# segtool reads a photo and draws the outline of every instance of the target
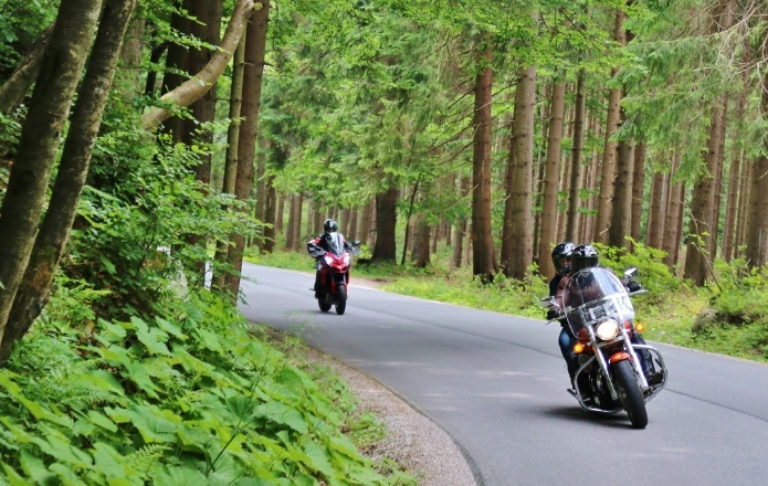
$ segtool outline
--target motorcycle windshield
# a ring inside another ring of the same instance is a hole
[[[325,238],[328,245],[328,251],[338,256],[342,255],[345,251],[344,240],[342,235],[338,232],[332,232],[324,235]]]
[[[591,267],[575,273],[568,277],[561,295],[561,307],[565,310],[567,322],[573,334],[578,335],[579,330],[586,326],[593,326],[611,318],[615,319],[620,323],[634,320],[634,310],[630,299],[620,279],[608,269],[603,267]]]

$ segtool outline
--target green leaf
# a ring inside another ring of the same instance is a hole
[[[165,343],[169,336],[162,330],[158,328],[149,328],[145,321],[135,316],[130,319],[136,326],[136,335],[139,340],[147,349],[151,354],[171,355]]]
[[[104,256],[102,255],[100,259],[106,270],[109,274],[113,275],[117,274],[115,265]]]
[[[53,479],[53,475],[48,471],[43,461],[38,457],[34,455],[26,448],[22,448],[20,456],[20,465],[24,473],[33,480],[34,484],[46,484]]]
[[[154,479],[155,484],[166,486],[186,486],[202,484],[206,484],[206,479],[204,475],[197,470],[186,467],[180,467],[164,466],[159,472]]]
[[[133,409],[128,411],[132,424],[140,433],[145,443],[170,443],[176,441],[177,424],[181,423],[180,418],[168,410],[163,410],[153,406],[135,406]]]
[[[23,477],[14,469],[11,466],[4,462],[0,462],[1,467],[5,473],[5,477],[4,479],[8,481],[8,486],[33,486],[33,483],[29,482]]]
[[[69,438],[60,431],[41,423],[40,430],[42,438],[37,437],[32,440],[43,452],[52,456],[58,460],[79,468],[89,468],[92,464],[92,459],[89,454],[72,445]]]
[[[46,409],[37,402],[26,398],[22,393],[18,384],[11,380],[11,376],[6,372],[0,373],[0,386],[4,387],[13,398],[20,403],[38,420],[46,420],[69,428],[72,424],[72,420],[65,416],[60,416],[53,413]]]
[[[94,459],[94,469],[104,476],[104,477],[110,485],[113,484],[113,480],[120,479],[125,479],[127,475],[126,467],[123,465],[124,457],[108,444],[101,442],[96,442],[93,446],[92,454]],[[126,484],[130,484],[127,480]]]
[[[59,463],[53,463],[49,468],[49,470],[57,474],[58,478],[63,486],[84,486],[88,484],[79,479],[72,469],[66,465]]]
[[[277,401],[273,401],[256,406],[253,413],[257,416],[262,417],[277,424],[284,425],[297,432],[303,434],[308,432],[308,426],[302,415],[295,409]]]
[[[98,426],[110,432],[116,432],[118,429],[117,425],[105,415],[95,410],[90,410],[87,415],[88,420],[93,424]]]

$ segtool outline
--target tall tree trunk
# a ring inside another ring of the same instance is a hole
[[[395,238],[396,232],[396,205],[399,192],[395,186],[376,196],[376,240],[372,256],[372,260],[380,262],[396,262],[396,242]]]
[[[632,177],[631,214],[630,234],[634,241],[639,242],[641,229],[642,215],[644,211],[643,204],[644,200],[645,176],[645,172],[647,145],[643,140],[635,145],[634,158],[634,172]]]
[[[736,248],[746,245],[747,237],[747,229],[749,226],[749,211],[750,202],[752,197],[751,192],[753,177],[754,164],[750,163],[745,159],[742,164],[740,181],[739,186],[740,187],[739,194],[739,214],[742,216],[737,220],[736,238]]]
[[[293,195],[289,196],[289,214],[288,223],[285,228],[285,250],[291,250],[295,247],[296,225],[296,219],[298,195]]]
[[[682,237],[683,220],[685,193],[685,187],[681,181],[675,181],[677,170],[679,166],[680,154],[678,150],[673,153],[672,169],[669,176],[669,194],[667,198],[669,202],[666,210],[664,226],[665,230],[662,244],[662,248],[666,253],[664,263],[671,269],[675,269],[678,263]]]
[[[617,147],[616,176],[614,183],[614,191],[613,204],[608,231],[608,244],[612,246],[626,248],[627,244],[625,237],[631,234],[631,209],[634,168],[634,145],[632,140],[620,140]]]
[[[3,236],[0,246],[0,280],[4,288],[0,295],[0,338],[5,343],[4,336],[15,297],[30,259],[46,197],[51,171],[75,92],[95,33],[101,7],[101,0],[62,0],[52,37],[46,48],[19,141],[17,159],[11,170],[5,195],[0,210],[0,232]]]
[[[478,276],[487,282],[491,279],[496,270],[495,255],[491,224],[491,180],[490,171],[491,131],[492,73],[491,63],[493,54],[493,50],[490,40],[490,35],[486,34],[484,38],[486,45],[478,46],[479,61],[485,65],[478,74],[475,80],[473,159],[472,227],[473,247],[473,275]]]
[[[600,172],[600,155],[596,148],[592,152],[590,164],[587,167],[587,172],[584,177],[585,185],[589,194],[585,202],[586,210],[582,214],[580,225],[581,236],[580,241],[590,241],[595,240],[595,231],[596,217],[598,202],[598,180]],[[591,131],[596,139],[600,139],[602,136],[600,123],[596,117],[590,117]]]
[[[464,241],[466,237],[467,229],[467,218],[463,215],[456,218],[454,222],[454,228],[452,242],[452,268],[459,268],[463,265],[464,245]],[[467,176],[459,174],[457,177],[458,191],[460,200],[465,200],[471,189],[471,179]]]
[[[750,268],[764,266],[768,261],[768,157],[763,154],[758,157],[753,167],[752,186],[750,191],[749,220],[747,237],[746,260]],[[764,117],[768,114],[768,92],[763,88],[761,99],[761,110]],[[768,80],[768,74],[763,74],[763,86]],[[768,147],[768,143],[764,143],[764,149]]]
[[[513,140],[507,176],[507,200],[505,206],[504,231],[502,241],[502,259],[505,275],[518,279],[523,279],[533,259],[533,233],[534,221],[532,207],[533,161],[536,72],[535,68],[528,68],[521,71],[516,88],[514,121],[513,122]],[[562,131],[562,117],[559,123]]]
[[[669,172],[656,171],[653,175],[651,187],[651,192],[649,200],[649,214],[647,222],[646,238],[645,242],[647,246],[658,249],[662,248],[665,226],[665,215],[669,201],[667,199],[667,185],[669,178]]]
[[[601,170],[599,201],[597,212],[597,218],[594,230],[594,237],[597,242],[605,243],[609,242],[609,227],[611,223],[611,213],[613,208],[614,186],[616,176],[617,144],[614,138],[620,119],[620,103],[622,95],[622,88],[615,88],[610,90],[609,94],[607,118],[605,127],[603,160]],[[626,42],[626,33],[623,26],[625,18],[624,10],[618,9],[616,13],[613,38],[622,47]],[[619,69],[615,67],[612,71],[612,77],[616,77]]]
[[[35,240],[30,259],[15,297],[0,348],[0,363],[5,363],[17,341],[23,337],[48,301],[55,274],[67,243],[90,163],[93,145],[98,133],[103,113],[113,81],[126,29],[136,4],[136,0],[107,0],[81,89],[73,113],[49,206]]]
[[[41,33],[35,41],[29,53],[25,56],[11,75],[0,87],[0,114],[9,114],[22,103],[32,85],[38,76],[44,53],[52,34],[55,24],[51,24]]]
[[[246,39],[245,44],[243,80],[243,92],[241,110],[242,118],[238,140],[238,158],[235,192],[237,200],[246,201],[250,199],[253,182],[254,166],[254,155],[257,138],[258,119],[260,112],[260,106],[269,10],[269,0],[262,0],[262,7],[253,14],[248,21],[245,30]],[[245,235],[239,234],[233,238],[229,259],[233,265],[233,269],[238,275],[233,276],[229,284],[229,291],[234,297],[238,294],[240,282],[239,274],[242,269],[243,254],[245,247]]]
[[[551,250],[556,241],[556,231],[558,215],[557,209],[558,197],[558,177],[560,170],[561,152],[566,86],[564,80],[557,80],[554,85],[552,92],[552,98],[549,125],[547,155],[543,180],[544,187],[542,200],[541,223],[538,253],[538,262],[540,274],[545,275],[554,275],[554,268],[550,256]]]
[[[419,268],[423,268],[429,265],[430,261],[430,233],[431,229],[428,221],[423,213],[419,213],[416,217],[414,223],[414,239],[413,250],[411,255],[411,259],[415,267]]]
[[[584,92],[584,80],[585,74],[582,68],[578,74],[576,88],[574,121],[569,190],[569,199],[566,230],[566,239],[572,241],[578,240],[579,230],[578,222],[579,220],[579,208],[580,204],[579,189],[584,186],[580,183],[582,176],[582,154],[584,142],[584,125],[586,114],[586,98]]]
[[[276,190],[273,184],[273,176],[267,175],[265,178],[265,194],[264,218],[263,220],[264,224],[262,239],[261,252],[267,254],[273,253],[275,248],[276,222],[277,198]]]
[[[177,125],[179,130],[178,139],[189,147],[196,145],[209,146],[213,143],[213,131],[210,125],[215,118],[216,98],[216,78],[211,83],[212,87],[200,96],[197,100],[190,104],[190,111],[192,118],[182,118]],[[195,0],[184,0],[185,11],[194,19],[185,21],[186,32],[204,44],[216,45],[219,40],[221,20],[221,1]],[[192,47],[187,53],[183,67],[189,75],[201,72],[211,60],[215,51],[209,49]],[[211,167],[211,152],[206,150],[198,155],[199,162],[195,169],[197,178],[206,194],[210,191]],[[202,258],[193,264],[189,281],[199,286],[204,286],[207,260]],[[190,247],[200,247],[200,254],[205,255],[206,239],[204,235],[192,234],[186,238],[186,244]]]
[[[235,196],[238,158],[237,152],[242,101],[245,40],[244,35],[236,50],[233,61],[233,71],[231,81],[229,108],[229,117],[231,121],[228,130],[222,193]],[[221,292],[230,287],[231,274],[228,269],[224,271],[224,267],[233,267],[234,262],[229,260],[229,241],[218,241],[217,246],[212,283],[214,291]],[[231,242],[235,235],[230,235]]]
[[[357,237],[361,242],[363,244],[370,245],[372,241],[371,234],[372,226],[373,228],[372,222],[373,204],[369,201],[362,209],[359,233]]]
[[[684,278],[690,279],[695,285],[700,286],[704,284],[712,264],[712,255],[710,251],[710,243],[715,226],[713,221],[715,204],[714,197],[716,191],[714,186],[715,180],[714,176],[719,166],[718,159],[720,124],[724,122],[723,111],[718,102],[712,109],[712,118],[707,145],[708,149],[705,155],[706,173],[700,176],[694,186],[691,201],[691,214],[688,237],[684,273]]]

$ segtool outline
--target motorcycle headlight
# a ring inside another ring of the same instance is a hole
[[[614,319],[609,319],[602,322],[596,326],[596,334],[599,339],[605,341],[609,341],[617,337],[619,333],[619,326],[618,322]]]
[[[333,257],[327,254],[324,257],[325,262],[329,265],[329,266],[333,264]]]

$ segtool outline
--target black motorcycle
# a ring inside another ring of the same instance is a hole
[[[558,311],[554,320],[566,319],[571,332],[577,339],[574,350],[579,360],[579,366],[573,377],[573,388],[568,390],[577,400],[582,408],[591,412],[610,414],[626,411],[634,428],[644,429],[649,421],[645,404],[662,389],[667,379],[667,371],[661,354],[651,346],[632,338],[634,333],[642,331],[641,325],[634,326],[635,311],[629,297],[646,291],[627,292],[624,283],[608,269],[603,267],[590,267],[568,276],[561,294],[541,300],[544,307]],[[633,267],[625,272],[625,279],[632,280],[637,272]]]

